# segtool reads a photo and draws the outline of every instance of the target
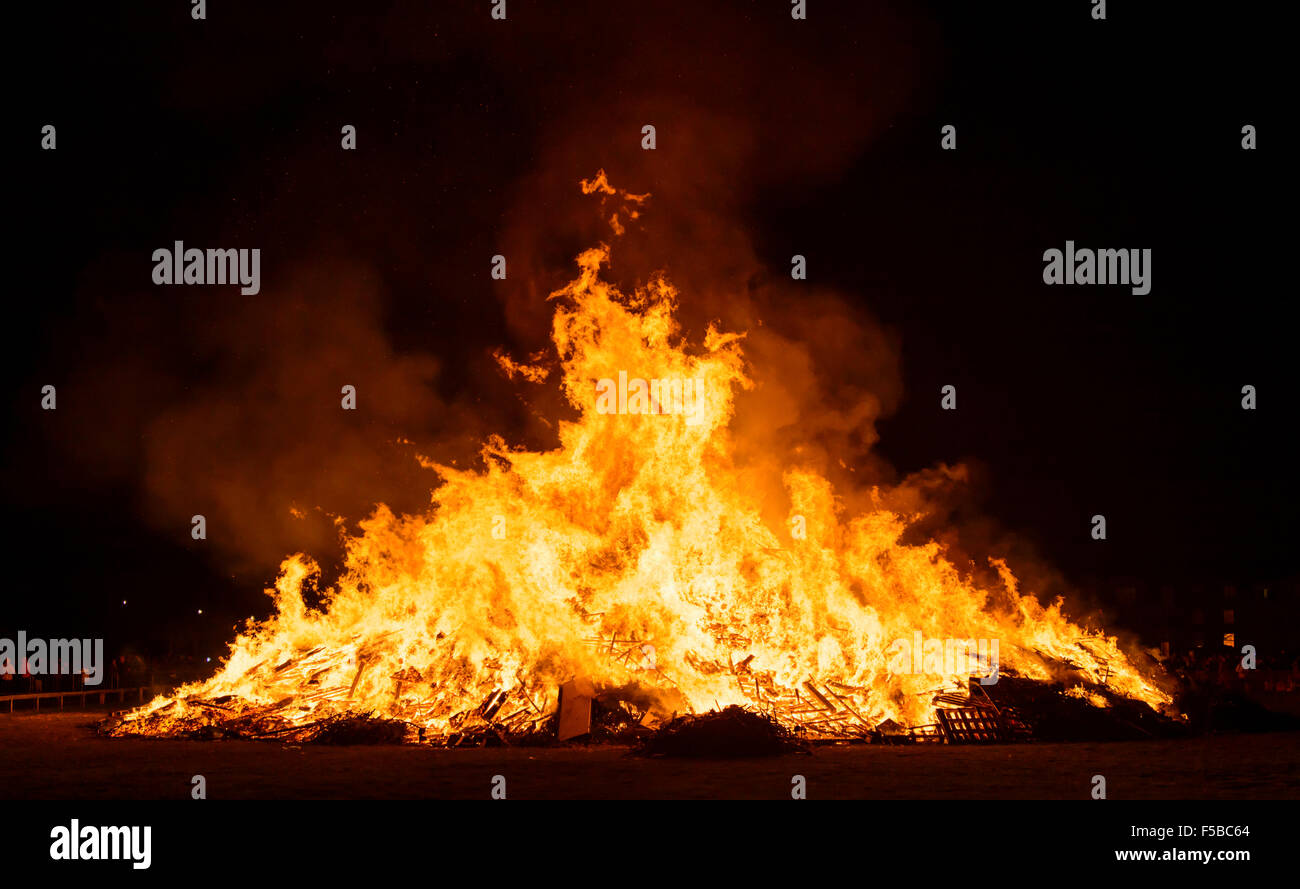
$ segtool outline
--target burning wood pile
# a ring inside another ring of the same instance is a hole
[[[723,755],[719,745],[735,742],[730,755],[759,755],[806,750],[807,743],[1005,743],[1032,740],[1132,739],[1176,732],[1179,725],[1146,705],[1100,685],[1048,683],[1005,673],[986,686],[977,677],[927,691],[936,721],[904,726],[889,718],[874,723],[862,715],[870,690],[838,683],[809,681],[785,694],[752,672],[749,658],[734,666],[734,680],[747,702],[701,713],[666,713],[665,700],[690,707],[668,684],[661,688],[638,684],[600,690],[589,679],[564,683],[555,696],[530,692],[525,682],[508,689],[494,688],[474,707],[448,715],[445,732],[434,731],[429,721],[438,711],[427,703],[389,709],[385,715],[351,708],[351,697],[372,659],[358,653],[355,678],[349,687],[320,688],[306,695],[290,695],[257,707],[233,694],[209,698],[191,694],[154,701],[155,707],[115,714],[100,725],[107,735],[160,735],[206,739],[238,739],[327,744],[420,743],[449,747],[522,746],[601,742],[635,744],[648,755]],[[284,683],[313,683],[339,656],[319,647],[269,669]],[[403,683],[419,681],[418,672],[408,668],[391,676],[395,700],[400,700]]]
[[[286,559],[271,595],[275,612],[264,622],[249,621],[217,674],[118,718],[107,730],[117,734],[305,739],[339,734],[342,719],[402,724],[409,739],[451,746],[644,735],[678,717],[740,706],[801,738],[825,741],[1004,740],[1024,733],[1014,714],[1033,699],[998,701],[1000,685],[972,698],[969,678],[996,672],[1044,686],[1060,682],[1073,703],[1103,710],[1122,700],[1162,709],[1172,701],[1152,670],[1108,635],[1068,620],[1059,599],[1046,606],[999,560],[959,569],[939,542],[913,539],[933,486],[832,480],[822,463],[772,444],[753,430],[790,419],[789,391],[742,424],[736,393],[779,384],[778,374],[752,374],[737,334],[711,326],[692,344],[675,320],[678,293],[662,276],[627,294],[601,278],[611,250],[603,244],[578,256],[578,277],[552,295],[552,350],[522,363],[499,355],[502,371],[529,386],[557,379],[575,418],[555,421],[555,446],[548,450],[516,449],[494,435],[483,445],[481,470],[423,462],[441,478],[426,514],[397,515],[381,504],[347,539],[343,573],[325,588],[316,562],[301,553]],[[602,173],[582,190],[641,212],[647,197],[614,190]]]

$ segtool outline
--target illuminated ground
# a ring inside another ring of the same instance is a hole
[[[1105,775],[1110,798],[1178,798],[1201,799],[1300,798],[1299,733],[1228,735],[1177,741],[1022,745],[979,748],[933,747],[820,748],[814,755],[724,762],[652,761],[627,756],[624,748],[439,750],[401,747],[300,748],[255,742],[207,742],[100,738],[90,728],[99,713],[75,712],[0,715],[0,798],[188,798],[193,775],[206,776],[209,798],[487,798],[493,774],[505,775],[509,798],[788,798],[792,774],[808,779],[809,798],[1087,798],[1093,774]]]

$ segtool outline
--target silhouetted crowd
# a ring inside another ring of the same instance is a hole
[[[1243,667],[1243,655],[1227,650],[1192,649],[1182,654],[1175,655],[1164,661],[1164,667],[1192,690],[1214,686],[1246,692],[1254,691],[1290,693],[1300,691],[1300,654],[1287,650],[1258,655],[1254,670]]]
[[[88,690],[112,690],[120,688],[163,686],[169,687],[199,679],[211,674],[213,665],[201,659],[188,656],[164,658],[148,658],[135,654],[118,656],[105,664],[101,682],[96,685],[88,685],[89,671],[84,669],[80,674],[45,674],[33,675],[25,669],[0,673],[0,696]]]

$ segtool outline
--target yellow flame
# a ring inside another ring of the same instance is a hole
[[[795,721],[803,704],[849,714],[862,726],[932,722],[934,690],[969,680],[967,669],[912,672],[890,662],[890,644],[914,638],[997,640],[1001,669],[1040,679],[1053,679],[1068,662],[1078,678],[1161,707],[1170,698],[1128,661],[1114,637],[1087,632],[1032,596],[1020,594],[1010,568],[996,561],[1004,589],[984,590],[947,560],[939,543],[904,544],[907,518],[882,508],[846,515],[828,479],[804,468],[789,468],[782,477],[797,534],[764,524],[756,494],[734,461],[730,424],[736,391],[750,387],[740,335],[710,327],[698,346],[683,342],[674,313],[678,292],[662,277],[629,295],[601,279],[611,251],[604,244],[577,257],[578,277],[550,297],[556,302],[551,336],[563,390],[578,419],[559,423],[559,447],[546,452],[511,448],[497,436],[484,443],[482,471],[436,466],[442,481],[427,515],[396,515],[381,505],[346,542],[345,572],[314,609],[303,602],[319,573],[314,561],[301,554],[286,558],[273,591],[275,614],[239,635],[218,674],[139,708],[122,728],[153,732],[215,712],[207,702],[229,700],[301,724],[333,714],[368,711],[405,720],[443,736],[499,689],[510,692],[512,704],[542,714],[554,709],[556,687],[573,678],[591,679],[599,689],[641,684],[668,711],[743,704]],[[507,373],[540,383],[547,372],[498,356]],[[622,379],[653,381],[654,397],[624,397]],[[602,173],[583,190],[646,200],[613,190]]]

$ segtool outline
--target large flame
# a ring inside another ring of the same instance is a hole
[[[578,677],[604,689],[636,687],[663,712],[740,704],[764,709],[790,722],[808,710],[848,713],[860,727],[931,722],[935,690],[966,685],[971,671],[962,667],[901,670],[894,640],[996,639],[1001,670],[1051,680],[1068,664],[1072,678],[1160,707],[1171,699],[1119,649],[1117,638],[1087,631],[1019,589],[1007,565],[996,562],[1002,585],[988,590],[954,568],[938,543],[904,544],[909,518],[881,507],[846,515],[827,479],[805,468],[788,468],[782,480],[791,508],[787,527],[765,524],[753,485],[737,463],[729,426],[736,391],[750,387],[740,335],[710,327],[699,345],[683,342],[675,316],[677,291],[661,278],[628,295],[600,277],[611,251],[603,244],[578,256],[578,277],[556,293],[552,337],[564,392],[578,419],[559,423],[559,447],[545,452],[513,449],[496,436],[484,444],[482,472],[434,465],[442,480],[425,515],[397,515],[381,505],[346,542],[345,571],[314,608],[303,600],[320,573],[313,560],[298,554],[285,560],[273,592],[276,613],[238,636],[217,675],[155,700],[128,716],[122,730],[158,732],[202,718],[220,706],[273,711],[288,724],[307,724],[335,714],[370,712],[419,725],[428,737],[445,737],[493,699],[540,716],[554,710],[557,686]],[[549,370],[498,356],[507,374],[538,384]],[[653,399],[635,393],[635,379],[655,381]],[[602,174],[583,189],[613,194]]]

